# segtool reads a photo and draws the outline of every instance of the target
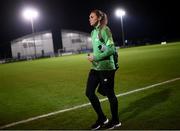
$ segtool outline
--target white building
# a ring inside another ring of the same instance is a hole
[[[88,51],[92,50],[92,46],[91,41],[90,34],[82,32],[69,30],[61,30],[60,35],[62,36],[56,35],[53,36],[53,33],[50,31],[39,32],[34,34],[27,35],[12,41],[11,43],[12,57],[16,59],[26,59],[38,57],[50,56],[54,56],[55,54],[55,52],[62,53],[70,53],[70,54],[87,52]],[[54,36],[61,38],[59,41],[54,41],[56,43],[53,43],[53,38],[56,37]],[[54,44],[58,45],[59,48],[57,49],[54,48]]]
[[[24,59],[38,57],[49,56],[54,55],[54,50],[52,37],[52,33],[49,31],[44,31],[46,32],[35,33],[34,36],[34,38],[32,34],[31,34],[17,39],[12,41],[11,44],[12,56],[13,58]]]
[[[63,30],[61,31],[62,43],[63,51],[68,52],[76,53],[81,52],[86,52],[87,50],[91,50],[92,48],[91,39],[90,34],[78,31],[67,30]]]

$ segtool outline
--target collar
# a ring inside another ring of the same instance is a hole
[[[95,28],[97,31],[100,27],[100,23],[99,22],[97,26],[95,26]]]

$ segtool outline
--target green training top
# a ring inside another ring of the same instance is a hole
[[[97,70],[114,70],[115,68],[113,56],[113,54],[115,51],[114,42],[112,36],[112,34],[108,26],[104,26],[100,28],[99,26],[98,26],[93,29],[95,30],[92,30],[91,34],[93,50],[94,61],[92,63],[92,69]],[[104,50],[102,51],[98,48],[100,45],[103,46]],[[99,36],[100,36],[99,33],[100,33],[102,38],[104,42],[104,43],[101,42]],[[109,56],[111,57],[108,59],[106,59],[104,59]]]

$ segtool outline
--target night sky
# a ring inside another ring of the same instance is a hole
[[[33,7],[38,9],[40,17],[35,21],[35,30],[36,32],[48,30],[59,31],[62,29],[66,29],[77,30],[90,33],[92,29],[89,25],[89,14],[91,10],[95,9],[99,9],[107,13],[109,20],[109,26],[113,34],[114,41],[120,44],[121,42],[121,28],[120,19],[115,17],[114,12],[116,8],[121,7],[126,11],[126,15],[123,20],[124,20],[124,27],[125,39],[136,42],[139,41],[147,41],[151,42],[166,41],[176,41],[180,40],[180,30],[179,26],[180,22],[179,18],[180,14],[179,8],[179,4],[173,0],[169,1],[161,0],[163,1],[155,0],[103,0],[1,0],[0,3],[0,59],[6,57],[11,57],[10,48],[10,41],[17,38],[31,33],[31,23],[23,19],[21,14],[22,10],[26,7]]]

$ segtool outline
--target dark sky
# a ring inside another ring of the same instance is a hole
[[[6,55],[6,52],[10,51],[8,46],[11,40],[15,39],[24,35],[31,33],[31,24],[23,19],[21,13],[24,7],[32,6],[39,10],[40,16],[35,22],[35,29],[37,32],[41,31],[50,30],[54,30],[67,29],[78,30],[91,33],[90,32],[92,28],[89,25],[88,18],[89,20],[89,14],[92,9],[99,9],[107,13],[109,20],[109,26],[113,34],[114,40],[119,43],[121,42],[121,30],[120,19],[116,18],[114,14],[114,10],[118,7],[123,7],[126,11],[126,15],[123,20],[124,20],[124,25],[125,39],[132,40],[150,40],[155,41],[168,40],[166,41],[180,40],[179,34],[180,34],[179,26],[180,22],[179,17],[179,4],[173,0],[169,1],[161,0],[125,0],[1,0],[0,3],[0,58]]]

